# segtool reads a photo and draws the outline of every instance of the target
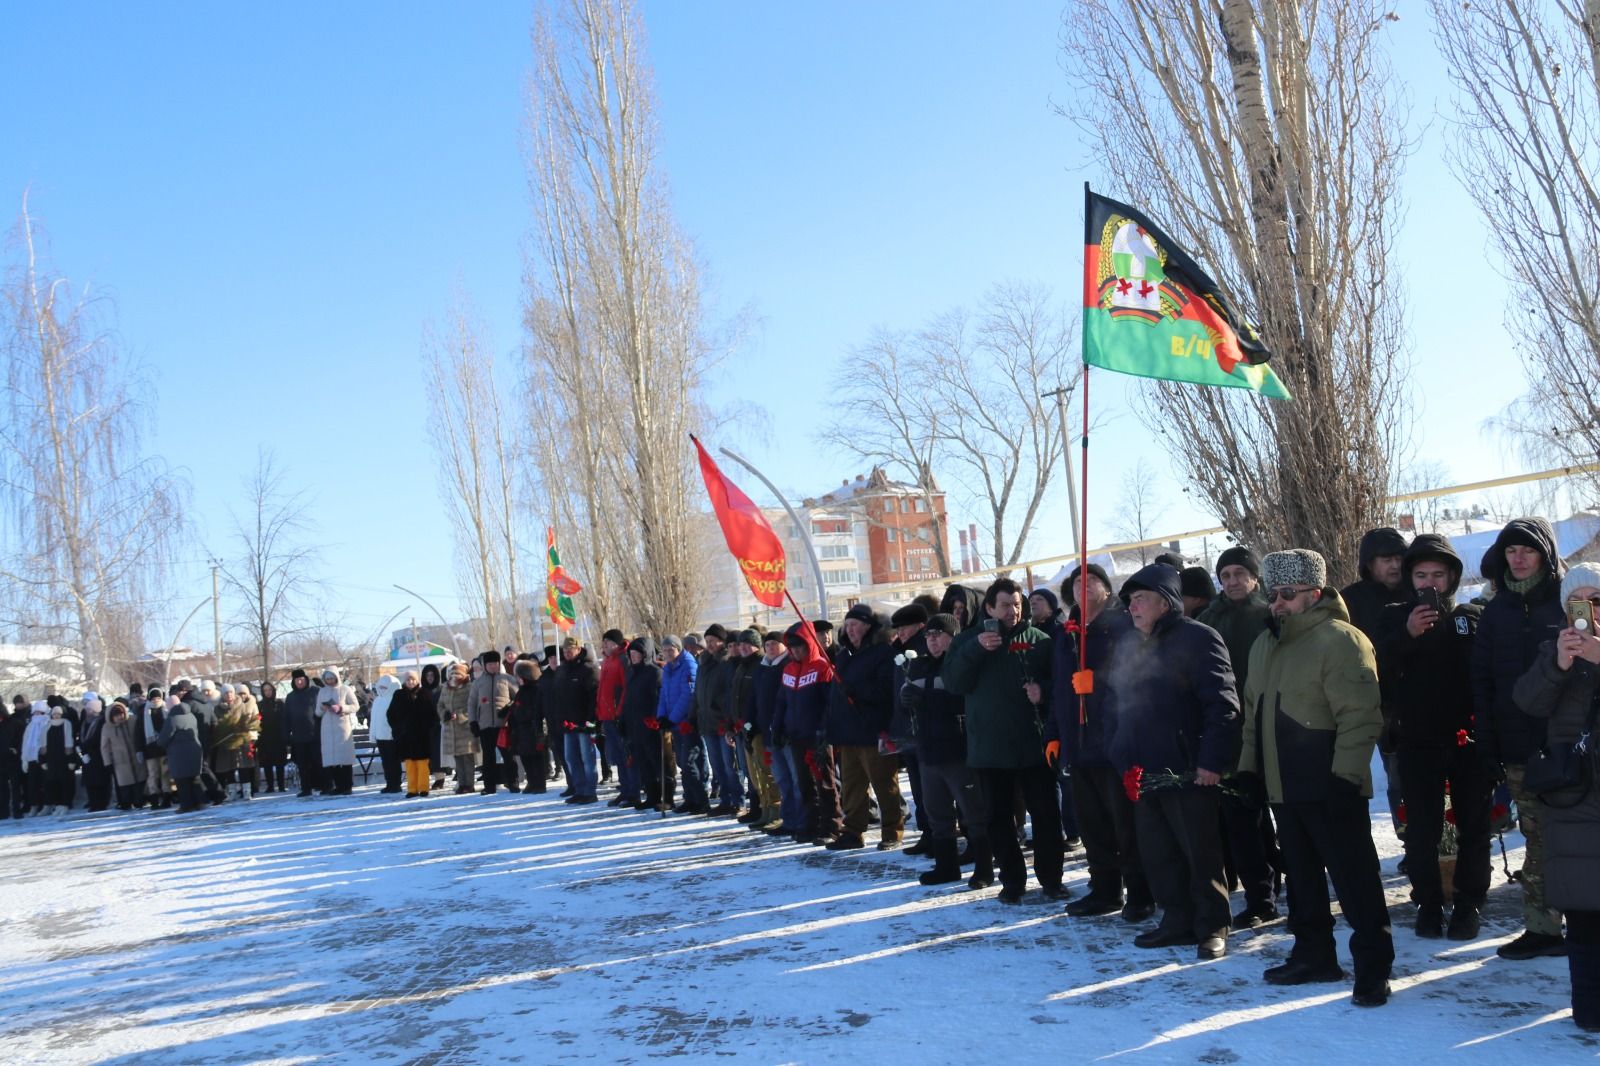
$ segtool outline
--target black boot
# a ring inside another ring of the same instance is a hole
[[[1575,944],[1568,942],[1568,960],[1571,989],[1573,1020],[1578,1027],[1588,1032],[1600,1032],[1600,946]]]
[[[994,873],[992,849],[987,838],[971,843],[974,870],[968,881],[969,887],[973,889],[987,888],[994,884]]]
[[[953,838],[932,840],[930,846],[935,862],[933,869],[923,873],[919,877],[920,883],[927,886],[953,883],[961,880],[962,872],[957,860],[958,854],[957,844]]]
[[[933,855],[938,862],[938,852],[936,848],[936,842],[929,833],[923,833],[915,843],[902,849],[904,853],[910,855]]]
[[[1444,934],[1444,922],[1442,910],[1442,906],[1438,904],[1424,904],[1419,909],[1415,925],[1415,933],[1419,938],[1432,939],[1440,939]]]

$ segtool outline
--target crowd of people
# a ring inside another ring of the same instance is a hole
[[[1030,862],[1039,891],[1075,919],[1125,921],[1136,948],[1192,947],[1201,960],[1225,956],[1230,935],[1286,919],[1293,950],[1262,976],[1275,986],[1343,982],[1328,884],[1348,925],[1354,1004],[1380,1007],[1391,995],[1393,932],[1369,814],[1374,750],[1380,751],[1412,896],[1412,933],[1424,939],[1476,940],[1491,879],[1491,837],[1514,819],[1527,843],[1519,879],[1525,929],[1496,950],[1505,960],[1566,956],[1576,1025],[1600,1032],[1600,796],[1587,743],[1600,707],[1600,566],[1564,566],[1548,522],[1522,518],[1505,526],[1478,568],[1487,585],[1474,603],[1458,601],[1464,565],[1445,537],[1376,528],[1361,539],[1357,582],[1335,590],[1318,551],[1227,549],[1210,572],[1165,555],[1117,585],[1097,564],[1074,570],[1057,591],[999,579],[981,590],[957,584],[883,614],[856,603],[838,623],[799,621],[785,629],[708,627],[702,632],[655,636],[606,631],[594,652],[575,636],[539,652],[487,651],[468,663],[381,677],[371,690],[296,670],[281,698],[276,687],[177,683],[108,700],[18,697],[0,729],[7,794],[15,817],[64,813],[74,802],[80,765],[89,808],[185,810],[283,789],[291,766],[301,795],[350,795],[363,723],[382,767],[383,792],[420,800],[454,780],[456,793],[545,793],[560,779],[566,804],[593,804],[614,780],[611,808],[734,820],[776,839],[838,851],[874,846],[926,856],[923,885],[995,886],[1001,905],[1024,900]],[[1087,891],[1069,899],[1063,870],[1081,851]]]

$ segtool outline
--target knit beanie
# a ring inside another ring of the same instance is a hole
[[[1571,599],[1577,590],[1586,586],[1600,589],[1600,565],[1593,562],[1577,563],[1568,570],[1561,583],[1561,599],[1565,601]]]
[[[1077,606],[1076,593],[1083,568],[1075,567],[1061,586],[1061,599],[1069,606]],[[1111,580],[1102,566],[1096,563],[1088,563],[1087,572],[1105,588],[1108,598],[1114,590]]]
[[[1259,580],[1261,575],[1260,563],[1256,555],[1248,548],[1241,545],[1237,545],[1222,552],[1216,559],[1215,570],[1219,581],[1221,577],[1221,571],[1226,567],[1236,565],[1244,567],[1251,575]]]
[[[1209,571],[1199,565],[1183,568],[1180,574],[1180,587],[1182,596],[1210,600],[1217,594]]]

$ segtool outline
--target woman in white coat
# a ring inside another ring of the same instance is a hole
[[[400,793],[401,763],[392,729],[389,722],[388,712],[395,693],[400,687],[400,680],[392,674],[382,674],[375,685],[375,696],[369,710],[368,725],[370,738],[376,745],[385,779],[385,786],[381,791],[388,794]]]
[[[320,721],[320,737],[322,762],[327,778],[328,794],[349,795],[353,790],[353,767],[355,760],[353,733],[356,726],[359,703],[352,688],[341,683],[336,671],[330,667],[322,673],[323,684],[316,695],[315,714]]]

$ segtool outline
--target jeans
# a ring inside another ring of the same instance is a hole
[[[564,739],[565,757],[573,797],[590,797],[596,795],[598,778],[598,757],[593,739],[589,734],[581,731],[574,731],[566,734]]]
[[[806,813],[801,791],[796,775],[791,748],[785,744],[772,748],[771,770],[779,795],[781,828],[790,833],[801,832],[805,827]]]
[[[707,782],[709,775],[705,743],[697,732],[692,731],[687,734],[679,732],[672,738],[677,765],[682,777],[684,803],[692,809],[701,810],[708,808]]]
[[[706,744],[710,761],[711,773],[716,777],[721,805],[737,809],[743,798],[744,788],[741,778],[736,750],[739,740],[736,734],[719,732],[708,736]]]
[[[620,796],[629,801],[637,801],[640,794],[640,768],[631,756],[622,734],[622,723],[619,719],[602,722],[605,749],[608,759],[617,772]]]

